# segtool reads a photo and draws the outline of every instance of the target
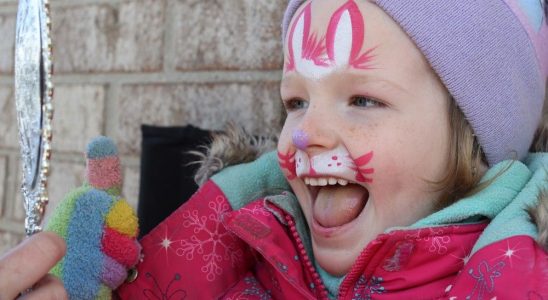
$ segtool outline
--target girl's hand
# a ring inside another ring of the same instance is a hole
[[[27,239],[0,258],[0,300],[10,300],[14,299],[21,293],[32,287],[32,291],[23,295],[20,299],[68,299],[67,294],[61,282],[53,276],[46,273],[64,256],[66,249],[65,242],[60,237],[53,233],[49,232],[40,232]]]

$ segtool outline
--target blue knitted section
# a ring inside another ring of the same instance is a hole
[[[90,141],[87,147],[87,151],[86,151],[88,159],[92,159],[103,158],[110,156],[114,156],[118,154],[117,148],[113,140],[104,136],[100,136],[95,138]]]
[[[65,288],[72,299],[94,299],[98,292],[100,287],[104,255],[101,250],[101,240],[104,224],[104,220],[114,200],[106,192],[97,190],[90,190],[77,199],[69,226],[67,238],[67,254],[65,258],[63,277]]]

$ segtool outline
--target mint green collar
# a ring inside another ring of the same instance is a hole
[[[531,177],[531,172],[524,164],[518,161],[505,161],[494,166],[486,172],[481,182],[485,182],[489,180],[493,180],[489,185],[478,193],[466,198],[461,199],[453,204],[418,221],[409,227],[411,229],[457,223],[461,223],[473,217],[484,217],[490,219],[494,219],[520,192]]]
[[[512,236],[521,235],[526,235],[536,239],[538,234],[536,226],[530,220],[527,210],[537,204],[540,191],[548,187],[548,153],[532,153],[523,162],[517,161],[505,161],[491,167],[481,181],[494,180],[485,189],[472,196],[458,201],[446,208],[432,214],[410,226],[411,229],[425,227],[438,226],[457,223],[462,223],[472,219],[487,218],[491,220],[473,248],[472,253],[490,244]]]

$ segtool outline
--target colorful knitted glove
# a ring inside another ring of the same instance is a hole
[[[136,239],[138,232],[138,223],[134,211],[124,199],[120,197],[122,182],[121,169],[116,147],[111,139],[104,137],[99,137],[92,140],[88,146],[86,156],[86,182],[80,187],[70,192],[55,210],[45,230],[54,231],[66,240],[67,252],[64,258],[52,269],[51,273],[60,278],[71,299],[112,299],[112,290],[117,288],[127,277],[127,270],[135,266],[139,259],[141,248]]]

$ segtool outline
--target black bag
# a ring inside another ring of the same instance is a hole
[[[167,217],[193,195],[198,188],[193,178],[199,165],[190,163],[197,160],[197,156],[187,153],[191,150],[206,151],[200,146],[205,146],[211,143],[210,131],[191,126],[175,127],[163,127],[142,125],[142,150],[140,172],[140,185],[138,207],[138,213],[140,229],[140,237],[145,235]]]

